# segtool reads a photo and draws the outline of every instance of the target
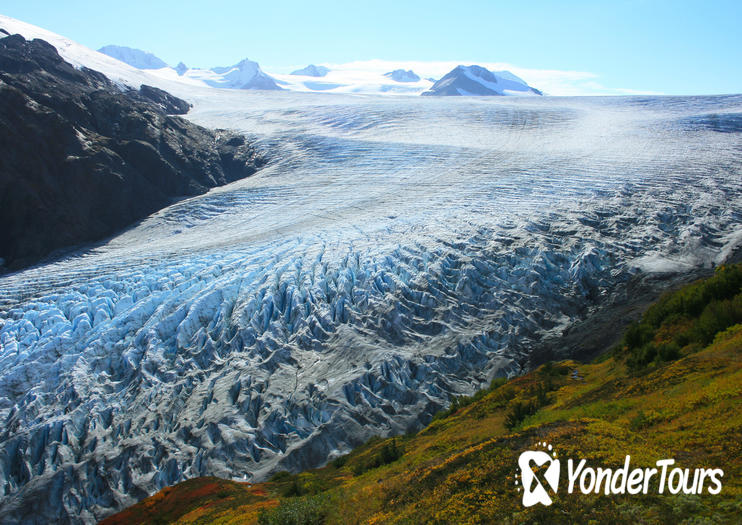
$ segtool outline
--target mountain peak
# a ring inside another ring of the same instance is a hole
[[[296,70],[290,73],[292,75],[303,76],[320,77],[325,77],[330,70],[326,67],[322,66],[318,66],[311,64],[302,69]]]
[[[427,91],[421,94],[425,96],[492,96],[515,95],[542,95],[540,91],[531,87],[524,81],[508,71],[494,72],[478,65],[458,65],[438,81]]]
[[[420,82],[420,77],[411,70],[397,69],[386,73],[383,75],[397,82]]]
[[[210,77],[203,76],[202,80],[213,87],[237,89],[281,90],[274,79],[262,71],[258,63],[245,58],[233,66],[219,67],[215,67],[209,70],[217,75]]]

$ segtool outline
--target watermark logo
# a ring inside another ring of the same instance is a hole
[[[550,445],[544,442],[539,442],[539,445],[547,450],[529,450],[522,453],[519,458],[518,463],[523,489],[523,506],[529,507],[540,503],[547,506],[552,504],[552,500],[549,494],[549,489],[555,493],[558,489],[560,470],[560,463]]]
[[[656,468],[637,467],[631,469],[631,457],[627,454],[622,466],[615,468],[594,467],[589,466],[586,459],[561,461],[566,463],[567,494],[579,493],[588,494],[620,495],[625,494],[635,495],[653,492],[660,494],[668,493],[673,494],[700,495],[705,493],[715,495],[721,493],[724,473],[722,469],[690,468],[671,467],[676,464],[674,459],[662,459],[655,462]],[[547,506],[553,504],[552,495],[557,493],[559,486],[561,465],[553,446],[545,442],[539,442],[535,450],[527,450],[519,455],[515,484],[522,493],[522,503],[525,508],[540,504]]]

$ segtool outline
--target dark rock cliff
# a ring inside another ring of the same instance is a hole
[[[122,91],[102,74],[86,68],[76,69],[60,57],[54,47],[42,40],[27,41],[19,34],[0,39],[0,225],[0,255],[6,267],[17,268],[30,264],[58,249],[101,239],[170,204],[174,198],[201,194],[209,189],[253,174],[265,162],[242,136],[222,130],[210,131],[172,114],[185,114],[190,108],[188,103],[154,87],[143,86],[138,90]]]

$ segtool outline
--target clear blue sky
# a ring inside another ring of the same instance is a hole
[[[182,60],[192,68],[232,64],[246,57],[275,68],[324,62],[339,63],[376,58],[388,60],[449,60],[469,62],[506,62],[525,68],[587,71],[597,74],[601,85],[676,94],[742,93],[742,0],[716,0],[517,1],[396,1],[380,0],[365,2],[306,0],[234,0],[199,2],[160,0],[112,2],[2,0],[0,12],[61,34],[96,49],[106,44],[126,45],[150,51],[172,65]]]

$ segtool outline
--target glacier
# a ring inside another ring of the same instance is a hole
[[[297,470],[317,466],[371,437],[418,429],[454,395],[470,394],[496,377],[524,372],[532,349],[624,293],[637,275],[690,273],[722,263],[742,243],[742,126],[742,96],[579,98],[443,98],[230,91],[183,85],[172,92],[195,104],[187,117],[199,125],[242,131],[273,159],[258,175],[173,204],[113,238],[24,271],[0,276],[0,514],[13,523],[92,522],[180,480],[202,475],[259,480],[280,469]]]

